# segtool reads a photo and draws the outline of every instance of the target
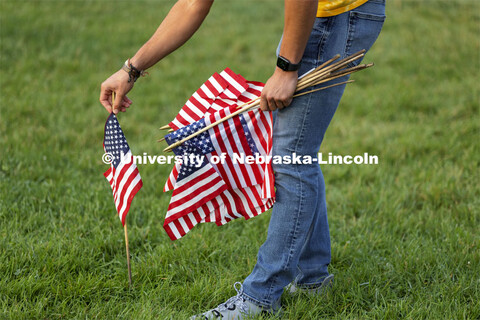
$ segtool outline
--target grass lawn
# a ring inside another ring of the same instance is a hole
[[[103,127],[107,114],[98,101],[99,85],[146,41],[174,2],[170,1],[33,1],[1,0],[0,9],[0,319],[182,319],[216,305],[234,294],[233,283],[245,279],[255,264],[257,249],[265,239],[270,212],[249,221],[239,220],[222,227],[201,224],[180,240],[171,242],[162,227],[170,194],[161,193],[170,166],[138,166],[145,184],[133,202],[128,218],[134,287],[128,290],[123,230],[115,212],[110,189],[102,174],[108,167],[101,162]],[[480,4],[475,1],[412,1],[389,0],[387,6],[387,20],[381,37],[364,60],[377,66],[352,77],[358,81],[348,87],[320,151],[335,154],[374,154],[379,156],[379,165],[323,165],[326,180],[333,255],[330,270],[336,278],[334,289],[322,297],[283,296],[284,319],[478,319],[480,315],[480,258],[479,123]],[[162,136],[157,128],[167,123],[196,88],[214,72],[228,67],[251,80],[266,81],[272,71],[276,46],[282,31],[282,1],[248,1],[218,0],[198,34],[184,47],[150,70],[150,76],[139,80],[130,96],[134,103],[129,112],[119,118],[134,154],[159,154],[164,146],[155,141]]]

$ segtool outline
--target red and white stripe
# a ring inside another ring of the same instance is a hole
[[[220,75],[228,84],[228,87],[224,91],[219,94],[218,99],[229,100],[235,102],[238,98],[249,86],[246,80],[240,75],[234,73],[231,69],[227,68],[221,72]]]
[[[174,186],[176,182],[180,168],[181,168],[181,164],[180,164],[175,163],[173,168],[166,182],[164,187],[163,192],[166,192],[174,189]]]
[[[233,154],[248,156],[254,156],[245,136],[242,124],[239,117],[234,117],[219,124],[208,131],[215,150],[211,155],[227,154],[224,163],[216,164],[216,168],[229,186],[229,188],[243,188],[263,183],[263,174],[261,165],[257,164],[244,164],[233,161]],[[229,115],[236,110],[236,105],[223,109],[204,119],[207,126],[212,123]]]
[[[171,221],[184,216],[196,209],[204,203],[214,198],[228,188],[222,178],[218,175],[211,165],[207,164],[184,179],[176,182],[175,186],[168,209],[165,223],[167,224]]]
[[[227,88],[228,84],[218,73],[215,73],[193,94],[182,108],[179,113],[172,122],[168,123],[170,127],[175,130],[199,120],[203,117],[205,113],[210,107],[216,97]]]
[[[123,159],[130,159],[129,161],[124,161],[120,162],[116,169],[113,165],[103,174],[108,181],[112,189],[116,209],[123,226],[125,223],[125,219],[130,207],[131,202],[136,194],[143,185],[138,169],[131,159],[132,155],[130,149]]]
[[[243,189],[226,190],[212,200],[205,203],[186,215],[177,219],[171,220],[163,225],[171,240],[176,240],[182,237],[192,229],[196,224],[211,222],[215,223],[219,226],[223,225],[232,220],[242,217],[249,219],[258,215],[266,211],[272,207],[274,203],[274,198],[266,199],[257,204],[259,206],[254,206],[255,201],[252,202],[252,193],[259,193],[260,186],[256,186]]]
[[[256,144],[258,150],[261,155],[272,156],[272,144],[273,122],[273,117],[271,112],[264,112],[259,109],[255,109],[243,114],[245,118],[249,130]],[[262,197],[267,198],[274,197],[274,177],[271,162],[264,165],[263,173],[265,171],[264,181],[262,191]],[[238,104],[246,103],[259,97],[264,87],[264,83],[252,81],[247,81],[249,86],[247,90],[240,95]]]

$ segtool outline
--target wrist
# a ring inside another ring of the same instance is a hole
[[[127,59],[121,69],[127,73],[129,77],[128,82],[136,82],[137,79],[142,76],[143,77],[147,75],[148,73],[136,67],[134,63],[132,63],[131,59]]]
[[[275,74],[279,76],[286,77],[298,78],[298,70],[294,71],[287,71],[283,70],[277,66],[275,69],[274,74]]]

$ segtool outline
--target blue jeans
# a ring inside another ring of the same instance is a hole
[[[278,164],[273,166],[275,174],[276,202],[273,208],[266,241],[259,250],[256,264],[252,272],[243,282],[243,296],[253,303],[266,308],[277,308],[284,287],[294,280],[300,286],[316,286],[328,275],[328,266],[331,260],[331,253],[324,180],[319,164]],[[300,75],[319,65],[339,52],[343,58],[362,49],[368,50],[378,37],[385,18],[385,0],[371,0],[360,7],[337,16],[325,18],[317,17],[302,60]],[[277,111],[275,118],[273,136],[273,154],[283,156],[292,154],[312,156],[316,158],[325,133],[341,99],[345,86],[343,85],[295,98],[289,107]],[[346,81],[347,76],[333,81]]]

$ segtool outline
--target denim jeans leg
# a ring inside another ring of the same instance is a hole
[[[285,286],[296,277],[299,284],[315,284],[329,274],[327,268],[330,261],[330,241],[328,227],[323,176],[318,164],[273,164],[275,175],[276,199],[269,226],[267,239],[260,249],[254,269],[243,283],[244,297],[257,304],[268,308],[277,304]],[[282,156],[305,155],[316,157],[325,133],[339,103],[345,87],[343,85],[295,98],[289,107],[278,111],[275,120],[273,138],[273,154]],[[301,74],[319,65],[339,52],[343,57],[364,48],[368,50],[378,36],[384,19],[384,0],[370,0],[365,4],[349,12],[331,18],[317,18],[302,60]],[[346,81],[346,76],[335,81]]]
[[[296,284],[308,286],[317,284],[322,282],[324,278],[329,275],[328,266],[331,261],[331,253],[330,236],[327,215],[327,207],[325,195],[325,183],[321,170],[318,179],[318,200],[316,209],[314,215],[314,220],[309,229],[306,240],[301,252],[298,264],[298,273],[295,279]]]
[[[299,256],[306,239],[309,230],[315,218],[314,212],[318,201],[318,185],[320,170],[317,164],[274,164],[275,173],[276,199],[269,226],[267,239],[260,249],[257,259],[257,263],[253,271],[244,282],[244,294],[258,304],[265,306],[270,306],[276,303],[280,297],[284,286],[290,282],[296,275]],[[311,138],[307,129],[312,126],[310,119],[310,112],[314,109],[313,96],[308,94],[301,99],[296,99],[295,107],[282,110],[277,113],[274,129],[274,140],[273,155],[290,156],[294,154],[315,156],[318,149],[310,142]]]
[[[299,272],[295,280],[298,285],[311,285],[320,284],[324,278],[328,275],[326,268],[330,261],[329,256],[330,241],[327,217],[327,210],[323,177],[321,175],[319,183],[319,201],[315,212],[316,220],[312,226],[301,254],[298,266]],[[385,0],[369,0],[367,3],[357,8],[338,17],[336,22],[348,26],[347,35],[344,47],[344,51],[343,55],[346,56],[363,49],[369,50],[378,37],[385,19]],[[327,59],[332,53],[328,55],[324,55],[323,59]],[[361,62],[356,60],[355,65]],[[330,51],[325,48],[325,52]]]

